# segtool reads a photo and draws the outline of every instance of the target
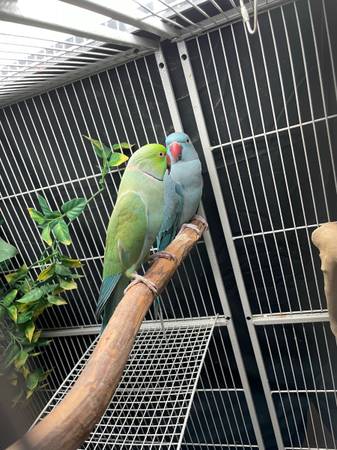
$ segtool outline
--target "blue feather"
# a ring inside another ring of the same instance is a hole
[[[117,274],[105,278],[102,283],[96,310],[96,315],[98,319],[102,316],[102,331],[103,331],[111,317],[120,300],[122,299],[124,291],[130,281],[125,275],[121,274]]]
[[[157,243],[158,251],[164,250],[174,238],[182,224],[190,221],[198,209],[200,202],[202,193],[203,183],[201,171],[201,164],[197,153],[189,137],[184,133],[181,132],[177,133],[173,133],[166,138],[166,143],[167,151],[171,159],[171,173],[164,176],[164,203],[164,211],[163,220],[160,231],[157,237]],[[170,152],[170,145],[176,142],[180,144],[182,149],[180,157],[177,161]],[[156,298],[154,306],[155,317],[157,320],[161,307],[160,299]]]
[[[117,274],[115,275],[109,276],[103,279],[102,284],[100,290],[99,296],[96,309],[96,315],[99,319],[113,291],[121,277],[122,274]]]

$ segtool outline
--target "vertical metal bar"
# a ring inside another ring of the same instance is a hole
[[[264,445],[260,428],[252,396],[237,337],[233,321],[229,320],[227,327],[230,339],[236,358],[236,362],[244,391],[257,442],[260,449],[264,449]],[[166,97],[175,129],[182,129],[182,124],[175,97],[163,53],[161,50],[156,52],[156,58]],[[230,309],[215,251],[212,239],[209,231],[204,233],[204,239],[207,252],[223,310],[225,315],[230,316]],[[195,101],[200,99],[192,99],[191,90],[188,82],[187,82],[192,102],[192,106],[195,107]],[[206,215],[202,204],[200,210],[202,216]],[[187,75],[185,67],[184,70],[186,80],[192,80]],[[198,121],[198,117],[196,115],[197,124],[201,138],[200,127]],[[191,66],[189,67],[191,76],[192,74]],[[180,43],[180,55],[182,51]],[[241,404],[238,397],[238,404]],[[205,142],[201,140],[203,146]]]
[[[228,216],[224,202],[215,164],[210,148],[210,142],[206,125],[204,118],[191,64],[189,58],[187,48],[185,42],[180,42],[178,48],[193,109],[198,128],[201,141],[207,166],[215,196],[220,218],[230,257],[244,312],[247,318],[251,316],[251,311],[236,251],[234,244],[229,222]],[[284,446],[280,428],[275,408],[272,397],[265,367],[254,324],[248,319],[247,324],[262,382],[275,436],[279,450],[283,450]]]
[[[178,131],[182,130],[183,128],[171,81],[163,53],[160,50],[156,52],[156,58],[163,86],[168,104],[173,125],[175,130]],[[211,414],[211,419],[216,430],[217,430],[216,423],[212,409],[206,395],[206,400],[207,406]],[[223,402],[223,398],[221,397],[227,420],[229,424],[232,440],[234,440],[234,436],[227,411],[226,406]],[[205,412],[202,403],[200,403],[203,416],[208,428],[209,418]],[[218,416],[220,417],[220,414],[214,393],[212,393]],[[221,421],[221,427],[226,440],[228,442],[226,430],[225,430]],[[209,383],[210,381],[208,371],[206,368],[206,377]],[[199,414],[196,414],[196,416],[200,426]],[[216,384],[220,385],[217,378],[216,376]],[[232,404],[233,415],[236,415]],[[209,232],[205,232],[204,236],[209,235]],[[194,426],[193,419],[191,421],[193,428]],[[216,431],[219,442],[221,441]],[[203,388],[203,382],[201,379],[201,384]],[[184,292],[183,284],[182,286],[183,292]]]

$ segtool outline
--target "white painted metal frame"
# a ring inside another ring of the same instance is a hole
[[[7,105],[96,73],[129,60],[140,54],[151,53],[153,49],[158,47],[158,40],[138,36],[134,31],[140,30],[152,33],[163,39],[183,39],[224,23],[240,20],[241,16],[238,0],[231,2],[232,9],[228,9],[228,5],[220,5],[214,0],[208,0],[213,9],[212,13],[207,9],[208,3],[202,0],[156,0],[152,3],[136,0],[132,0],[133,5],[129,2],[125,10],[96,0],[60,0],[68,5],[52,0],[47,10],[43,0],[34,0],[34,8],[22,9],[23,4],[15,0],[11,2],[0,0],[0,20],[19,23],[21,28],[14,34],[0,33],[0,60],[8,62],[0,73],[0,106]],[[78,14],[92,12],[105,17],[112,27],[100,25],[79,26],[71,17],[67,18],[70,8],[78,10]],[[257,0],[259,11],[290,0]],[[30,24],[41,28],[41,36],[27,38],[26,31]],[[51,39],[47,34],[48,30],[56,30],[60,32],[58,38]],[[11,56],[14,45],[18,50],[18,54]],[[190,19],[191,13],[198,13],[198,18]],[[62,20],[57,20],[58,14],[62,10]],[[9,44],[5,50],[1,50],[1,45]],[[131,32],[123,31],[126,25]],[[82,42],[78,42],[80,36],[84,36]],[[251,11],[251,4],[246,7]],[[62,33],[70,33],[69,37]]]
[[[34,0],[34,7],[36,8],[33,13],[29,9],[22,11],[22,4],[16,0],[6,1],[8,0],[0,0],[0,20],[22,24],[26,25],[39,27],[83,37],[99,41],[130,47],[143,48],[157,48],[156,42],[147,38],[138,37],[130,33],[110,29],[99,26],[95,27],[86,26],[85,28],[78,25],[68,18],[67,10],[67,6],[53,2],[46,9],[44,0]],[[62,20],[58,19],[59,8],[63,8],[62,15]]]
[[[236,360],[248,407],[251,417],[255,434],[259,448],[263,450],[264,446],[253,400],[244,365],[233,322],[231,319],[231,315],[226,293],[212,240],[209,230],[204,233],[204,238],[213,273],[216,283],[225,317],[228,315],[229,320],[226,325],[234,352],[236,356]],[[156,51],[156,58],[160,72],[161,78],[172,119],[175,131],[179,131],[183,129],[181,120],[171,82],[165,59],[162,51]],[[200,213],[207,219],[203,206],[201,205]]]
[[[179,42],[178,48],[189,92],[202,146],[216,201],[224,233],[226,237],[227,245],[240,295],[246,317],[251,317],[251,312],[236,252],[232,238],[227,212],[223,200],[220,183],[218,178],[215,164],[211,153],[209,137],[203,114],[197,89],[195,83],[192,67],[190,62],[185,42]],[[249,320],[247,323],[262,381],[275,434],[278,444],[280,450],[283,448],[283,444],[280,430],[275,409],[272,398],[270,394],[270,389],[264,365],[262,356],[254,326]]]
[[[277,49],[279,34],[275,35],[271,13],[266,13],[270,24],[278,71],[281,83],[287,126],[282,130],[277,127],[274,106],[264,48],[264,43],[258,29],[258,36],[263,62],[262,67],[255,68],[252,56],[250,40],[245,30],[246,40],[252,75],[256,91],[263,133],[255,133],[240,60],[240,50],[236,42],[237,29],[229,27],[235,52],[235,58],[239,73],[239,85],[243,92],[244,102],[252,132],[250,137],[242,133],[236,105],[237,93],[233,87],[230,64],[226,56],[227,46],[219,29],[218,33],[221,44],[220,52],[224,59],[230,86],[230,96],[234,104],[241,139],[232,139],[231,128],[226,115],[227,106],[224,102],[224,92],[220,89],[219,76],[211,43],[210,33],[206,35],[209,42],[207,68],[204,62],[205,45],[201,48],[198,38],[194,41],[203,73],[219,144],[211,146],[185,42],[178,45],[193,107],[223,227],[250,333],[279,449],[284,448],[281,431],[272,396],[279,395],[288,435],[292,441],[286,410],[282,395],[286,394],[291,409],[289,413],[294,417],[297,435],[297,442],[302,443],[297,427],[293,404],[293,399],[305,394],[308,399],[308,409],[315,440],[315,445],[319,446],[309,397],[312,393],[316,399],[321,423],[318,430],[322,433],[325,447],[329,446],[322,418],[322,405],[318,399],[318,393],[325,398],[325,415],[332,430],[336,413],[331,410],[331,395],[337,396],[335,385],[331,352],[327,342],[332,340],[327,326],[314,325],[315,322],[326,322],[328,318],[321,288],[322,280],[318,265],[314,263],[318,257],[312,249],[309,232],[320,223],[316,208],[310,169],[306,158],[306,166],[309,176],[312,200],[314,205],[316,220],[314,224],[307,222],[301,191],[302,184],[296,169],[296,180],[300,195],[305,225],[296,225],[297,212],[293,207],[287,184],[287,189],[293,222],[292,228],[284,226],[281,208],[276,188],[278,210],[281,216],[282,229],[274,229],[265,189],[263,193],[272,229],[259,222],[260,230],[256,231],[250,223],[251,233],[241,232],[233,237],[214,160],[214,150],[221,150],[229,184],[232,176],[228,174],[224,153],[231,149],[243,197],[245,199],[244,189],[237,163],[234,145],[238,143],[242,144],[255,205],[260,218],[259,208],[255,192],[256,179],[252,179],[247,158],[246,143],[253,142],[261,182],[264,189],[264,179],[259,162],[256,139],[263,138],[267,148],[271,173],[274,178],[273,166],[270,156],[267,136],[272,134],[276,135],[284,174],[286,170],[282,158],[280,135],[283,130],[288,133],[294,162],[296,167],[291,129],[299,128],[306,153],[306,142],[303,129],[307,125],[311,125],[316,146],[318,164],[326,214],[326,221],[337,218],[330,213],[324,179],[321,156],[319,152],[319,140],[317,127],[320,123],[325,125],[330,164],[336,193],[336,173],[333,152],[336,156],[336,149],[332,144],[329,120],[334,119],[336,114],[328,115],[321,69],[317,39],[310,2],[293,3],[294,15],[298,30],[308,92],[311,120],[302,121],[293,61],[292,47],[290,43],[285,18],[284,7],[280,8],[290,60],[290,74],[293,80],[294,92],[300,123],[290,125],[284,92],[283,75]],[[274,285],[274,292],[278,300],[278,294],[271,262],[269,258],[266,236],[270,235],[274,241],[285,287],[289,299],[288,285],[289,279],[285,277],[276,237],[279,233],[283,233],[292,276],[295,284],[298,303],[296,308],[288,301],[288,310],[279,304],[279,312],[273,312],[269,303],[261,302],[255,285],[260,314],[251,314],[250,301],[246,292],[241,270],[241,262],[238,258],[234,243],[240,241],[243,245],[253,281],[256,276],[262,277],[266,294],[265,299],[269,302],[263,270],[261,257],[256,238],[260,238],[266,249],[265,253]],[[306,3],[308,10],[318,72],[319,85],[313,87],[308,74],[306,38],[302,33],[298,4]],[[302,324],[304,342],[309,358],[311,374],[318,368],[324,388],[320,391],[315,385],[311,391],[308,387],[308,382],[302,365],[298,368],[292,359],[290,343],[295,339],[298,361],[302,361],[297,334]],[[260,100],[260,91],[256,76],[256,70],[265,72],[275,126],[272,130],[266,130]],[[292,244],[288,240],[288,232],[293,232],[296,238],[295,245],[299,252],[310,310],[304,309],[297,285],[297,279],[291,256]],[[304,261],[304,252],[300,243],[298,230],[303,230],[306,236],[310,264],[312,268],[316,290],[310,292]],[[323,11],[328,41],[328,56],[331,60],[334,100],[337,99],[336,80],[325,1],[320,2]],[[214,111],[214,103],[221,104],[229,135],[229,142],[221,142],[217,121],[219,114],[219,107],[216,115]],[[302,391],[297,387],[295,378],[296,389],[282,391],[280,384],[292,376],[299,369],[306,387]],[[314,116],[311,89],[319,89],[322,101],[324,117]],[[218,94],[210,93],[207,74],[211,66],[215,72]],[[269,379],[264,363],[267,358],[276,380],[277,390],[270,390]],[[287,370],[279,345],[280,329],[290,364]],[[260,263],[258,275],[253,272],[250,262],[251,255]],[[315,310],[312,305],[310,296],[317,296],[321,310]],[[301,405],[299,409],[307,440],[306,420]],[[246,244],[250,239],[253,243],[255,251],[254,256],[250,253]],[[268,349],[269,355],[261,352],[260,344],[262,340]],[[304,324],[312,324],[311,336],[308,335]],[[315,368],[311,359],[311,351],[318,358]],[[326,370],[322,368],[322,358],[329,363]],[[240,213],[235,209],[234,213],[240,225]],[[283,324],[300,324],[290,326],[286,331]],[[261,327],[258,339],[255,326]],[[248,220],[250,216],[246,202],[245,204]],[[236,209],[235,198],[232,189],[233,204]],[[335,446],[334,430],[332,431],[332,440]],[[218,48],[216,58],[221,58]],[[314,347],[309,347],[310,337]],[[292,448],[297,448],[296,443],[292,443]],[[318,336],[319,330],[321,339],[319,344]],[[280,33],[279,27],[275,32]]]

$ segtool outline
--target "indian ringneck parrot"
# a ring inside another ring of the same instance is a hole
[[[194,224],[187,224],[195,215],[199,207],[202,195],[203,183],[201,168],[201,163],[197,153],[188,135],[182,132],[176,132],[169,135],[166,139],[166,149],[171,161],[171,168],[170,173],[166,173],[164,177],[164,183],[165,191],[163,221],[157,239],[158,253],[153,257],[166,257],[170,259],[171,255],[163,251],[170,243],[174,238],[180,228],[190,227],[199,233],[198,229]],[[160,303],[158,297],[155,302],[155,316],[157,317],[160,310]],[[205,221],[201,216],[196,217],[205,223]]]
[[[166,148],[158,144],[149,144],[142,147],[132,155],[126,168],[120,184],[117,200],[107,228],[106,242],[103,271],[103,279],[99,295],[96,313],[98,317],[102,315],[102,328],[104,329],[131,279],[143,282],[156,293],[155,285],[145,278],[135,273],[142,262],[147,259],[148,255],[163,222],[164,204],[164,177],[166,170],[170,163]]]

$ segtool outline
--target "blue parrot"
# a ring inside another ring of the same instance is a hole
[[[175,237],[179,229],[183,229],[187,227],[191,228],[198,232],[198,228],[195,225],[187,223],[196,215],[201,199],[203,186],[203,182],[201,170],[201,163],[195,148],[188,135],[182,132],[176,132],[167,136],[165,143],[167,151],[171,161],[171,170],[170,174],[166,173],[164,177],[164,208],[163,221],[157,239],[158,252],[154,256],[154,258],[161,257],[171,259],[173,256],[163,251]],[[158,317],[160,311],[160,302],[158,298],[155,301],[155,316]],[[202,217],[197,216],[199,220],[205,221]],[[161,322],[163,328],[162,316],[160,315]]]

